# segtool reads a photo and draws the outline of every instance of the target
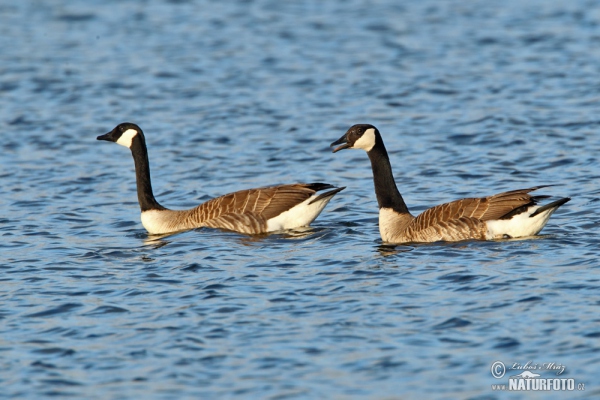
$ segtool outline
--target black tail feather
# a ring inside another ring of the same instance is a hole
[[[328,189],[332,189],[336,187],[330,184],[318,182],[313,182],[315,183],[310,183],[304,184],[306,187],[317,192]]]
[[[533,213],[530,216],[530,218],[540,214],[546,211],[557,208],[571,200],[571,198],[567,197],[568,198],[563,198],[550,203],[543,206],[539,208]]]
[[[336,194],[341,191],[345,189],[347,187],[341,187],[339,188],[335,188],[335,189],[321,194],[312,200],[309,204],[312,204],[326,198],[334,196]]]

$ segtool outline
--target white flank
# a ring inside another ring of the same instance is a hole
[[[171,231],[169,228],[169,218],[170,210],[149,210],[141,213],[141,220],[142,224],[147,231],[151,234],[158,234],[167,233]]]
[[[124,146],[128,148],[131,148],[133,138],[138,134],[137,130],[133,129],[128,129],[127,131],[123,132],[123,133],[116,142],[118,144]]]
[[[375,134],[375,130],[372,128],[368,128],[358,140],[356,140],[352,148],[357,148],[362,149],[368,152],[374,147],[376,141]]]
[[[517,215],[510,219],[506,220],[492,220],[486,222],[488,230],[486,238],[489,239],[499,239],[505,237],[507,235],[512,238],[517,238],[522,237],[533,236],[539,233],[547,223],[550,217],[557,208],[547,210],[533,217],[529,217],[541,206],[530,206],[527,211]]]
[[[323,209],[333,197],[333,196],[328,197],[316,202],[309,204],[319,194],[315,194],[301,203],[282,213],[277,216],[272,218],[267,221],[267,232],[271,232],[290,229],[307,226],[316,219]]]

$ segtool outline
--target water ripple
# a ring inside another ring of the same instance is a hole
[[[286,2],[269,0],[218,2],[154,0],[107,5],[95,0],[51,7],[43,2],[15,2],[0,6],[0,39],[3,61],[0,67],[0,115],[6,131],[2,143],[0,217],[2,287],[0,291],[2,398],[67,397],[93,399],[118,398],[505,398],[490,387],[499,382],[490,375],[491,363],[557,362],[567,366],[566,374],[591,388],[585,394],[592,398],[598,363],[598,219],[599,87],[597,80],[599,15],[588,1],[510,0],[506,3],[425,0],[421,2]],[[398,246],[381,243],[369,160],[363,152],[331,153],[328,146],[353,123],[375,123],[384,135],[398,185],[412,213],[449,200],[542,184],[558,184],[543,193],[573,199],[556,212],[541,236],[532,239]],[[97,142],[94,138],[127,119],[141,124],[147,134],[154,189],[161,203],[174,208],[192,207],[212,197],[240,189],[295,181],[323,181],[346,186],[309,229],[257,237],[204,228],[162,237],[149,237],[140,225],[132,159],[126,149]]]

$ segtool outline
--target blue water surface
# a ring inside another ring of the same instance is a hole
[[[600,170],[600,3],[591,0],[419,1],[373,0],[319,1],[240,0],[52,1],[25,0],[0,3],[0,126],[2,130],[0,169],[0,398],[161,399],[207,398],[298,399],[408,399],[596,398],[600,397],[600,261],[598,201]],[[392,246],[381,243],[377,225],[377,209],[368,157],[358,150],[332,154],[327,146],[355,123],[372,123],[380,129],[388,149],[399,188],[413,214],[444,201],[554,183],[542,193],[573,199],[555,213],[540,237],[528,240]],[[127,149],[94,139],[123,121],[137,122],[146,132],[155,191],[161,204],[181,209],[234,190],[284,183],[322,181],[345,187],[309,229],[256,237],[205,228],[162,238],[150,238],[140,224],[132,159]],[[574,379],[575,391],[512,393],[492,388],[521,373],[528,362],[542,378]],[[508,368],[505,375],[496,380],[491,366],[499,360]],[[561,375],[543,366],[545,362],[566,367]]]

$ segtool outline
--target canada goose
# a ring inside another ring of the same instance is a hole
[[[373,172],[375,190],[379,208],[379,224],[380,234],[383,241],[393,243],[455,241],[473,239],[486,240],[532,236],[540,232],[556,209],[571,199],[563,198],[543,206],[537,205],[538,201],[551,196],[532,196],[527,194],[545,186],[509,191],[482,198],[467,198],[436,206],[425,211],[416,217],[411,215],[396,186],[387,152],[378,129],[371,124],[358,124],[353,126],[338,140],[330,146],[341,145],[333,149],[334,153],[340,150],[350,148],[362,149],[366,151],[370,159]]]
[[[170,210],[159,204],[153,194],[150,177],[150,170],[144,134],[138,125],[131,123],[121,123],[110,132],[97,137],[97,140],[111,141],[129,148],[133,155],[136,174],[138,200],[141,210],[141,220],[144,227],[150,234],[162,234],[202,227],[219,228],[250,234],[257,234],[308,226],[319,214],[336,193],[340,192],[344,187],[338,188],[324,183],[294,184],[244,190],[228,194],[208,201],[194,208],[187,210]],[[319,194],[317,193],[329,189],[333,189]]]

